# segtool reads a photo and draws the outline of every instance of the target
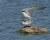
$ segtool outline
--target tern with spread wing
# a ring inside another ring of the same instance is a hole
[[[24,15],[25,19],[26,20],[22,20],[22,24],[26,26],[28,26],[33,22],[32,17],[31,17],[33,12],[46,8],[47,7],[40,6],[38,7],[26,8],[22,10],[22,14]],[[28,19],[29,19],[29,20],[28,21]]]

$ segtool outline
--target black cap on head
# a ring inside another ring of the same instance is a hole
[[[24,21],[25,23],[25,20],[21,20]]]

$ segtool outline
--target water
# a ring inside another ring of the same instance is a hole
[[[23,13],[20,11],[24,8],[29,7],[42,5],[48,7],[46,9],[42,10],[39,12],[34,13],[33,16],[36,20],[37,17],[39,19],[32,23],[35,25],[41,27],[47,28],[49,31],[50,27],[50,0],[0,0],[0,40],[50,40],[50,34],[47,34],[43,35],[45,34],[41,35],[30,35],[32,34],[28,35],[21,35],[20,33],[16,32],[18,29],[22,28],[22,26],[21,21],[23,17],[21,13]]]

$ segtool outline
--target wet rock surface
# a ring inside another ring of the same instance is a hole
[[[42,28],[34,26],[30,27],[28,27],[22,28],[22,32],[25,33],[30,33],[37,34],[48,33],[48,30],[46,28]]]

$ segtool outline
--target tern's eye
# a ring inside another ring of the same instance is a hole
[[[26,11],[21,11],[24,12]]]

